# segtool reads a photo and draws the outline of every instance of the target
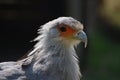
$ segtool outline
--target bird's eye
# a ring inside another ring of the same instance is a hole
[[[62,24],[63,25],[60,25],[56,28],[58,28],[58,31],[60,31],[60,36],[65,37],[69,37],[75,34],[77,31],[72,28],[71,26]]]
[[[62,32],[66,32],[67,31],[66,27],[62,26],[60,28],[61,33]]]

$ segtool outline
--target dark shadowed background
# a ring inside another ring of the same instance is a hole
[[[32,48],[35,43],[36,42],[29,42],[32,40],[37,36],[37,30],[39,26],[44,24],[49,21],[59,17],[62,16],[70,16],[80,21],[84,24],[85,28],[86,29],[84,29],[88,36],[88,47],[86,48],[85,49],[83,44],[79,44],[77,52],[80,58],[80,63],[81,71],[83,75],[82,80],[120,80],[120,28],[120,0],[0,0],[0,62],[7,61],[15,61],[21,57],[28,52]]]

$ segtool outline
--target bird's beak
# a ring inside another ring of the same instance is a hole
[[[87,36],[85,32],[84,31],[80,31],[82,32],[77,33],[77,38],[83,42],[85,43],[85,49],[87,46]]]

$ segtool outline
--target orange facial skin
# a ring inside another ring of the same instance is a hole
[[[67,25],[63,24],[61,24],[58,28],[58,29],[60,32],[60,36],[68,38],[66,37],[71,37],[76,34],[74,33],[77,33],[77,30],[74,29]],[[61,28],[64,27],[65,29],[65,31],[62,31]]]

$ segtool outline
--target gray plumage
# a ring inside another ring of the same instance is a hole
[[[36,41],[38,41],[34,48],[24,59],[14,62],[4,62],[0,63],[0,80],[80,80],[81,75],[78,63],[78,58],[75,52],[74,47],[79,43],[82,41],[85,42],[85,47],[87,44],[87,37],[85,33],[83,31],[83,25],[78,21],[70,17],[61,17],[49,22],[42,26],[41,27],[38,31],[39,35],[35,40]],[[67,33],[67,27],[73,30],[73,32],[75,32],[73,36],[73,34],[71,35],[65,33]],[[68,36],[66,38],[65,34],[66,35]],[[61,34],[63,33],[64,35]]]

